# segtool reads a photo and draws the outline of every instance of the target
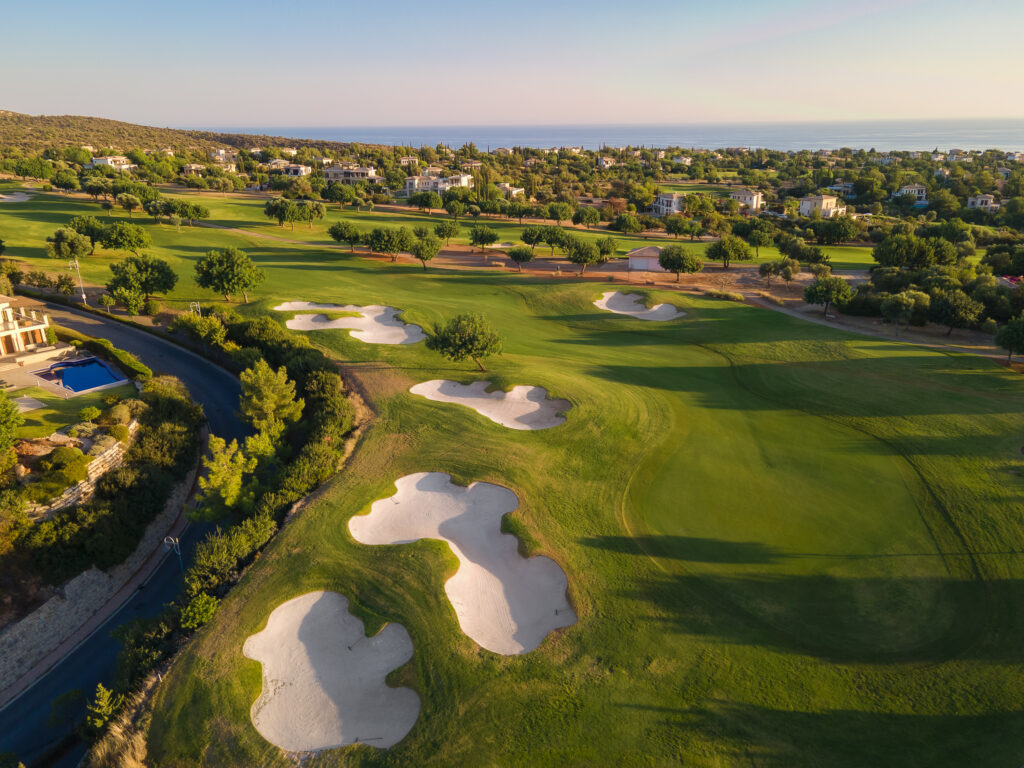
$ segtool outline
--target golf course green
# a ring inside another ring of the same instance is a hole
[[[161,224],[135,214],[181,278],[170,303],[214,299],[191,283],[192,264],[211,248],[234,245],[247,251],[268,276],[239,312],[288,319],[271,308],[285,301],[394,306],[423,328],[462,312],[480,312],[504,339],[504,352],[479,373],[471,362],[449,363],[420,345],[365,344],[339,329],[310,332],[310,339],[336,358],[376,415],[344,469],[285,526],[173,664],[155,696],[148,754],[153,766],[287,766],[295,763],[256,732],[248,714],[261,689],[261,667],[240,650],[280,603],[317,589],[342,593],[371,636],[389,621],[408,629],[415,655],[388,682],[415,689],[423,709],[407,737],[387,751],[363,744],[313,755],[306,766],[683,766],[721,767],[1010,766],[1024,761],[1024,541],[1021,512],[1024,381],[988,359],[857,336],[767,310],[692,294],[643,290],[647,303],[671,303],[687,313],[673,322],[647,322],[599,310],[592,301],[622,284],[545,279],[495,271],[434,269],[370,259],[310,244],[288,244],[231,231]],[[564,569],[578,621],[520,657],[484,651],[463,634],[441,586],[459,564],[442,542],[365,547],[349,535],[348,520],[394,492],[394,479],[436,470],[461,485],[483,480],[512,489],[521,505],[503,521],[526,555],[546,554]],[[539,386],[573,404],[563,425],[538,431],[509,430],[470,409],[414,396],[408,388],[431,379]],[[0,232],[9,256],[47,269],[42,239],[72,215],[103,212],[86,199],[39,195],[24,203],[0,205]],[[291,237],[291,232],[238,213],[204,195],[214,222]],[[81,263],[86,280],[103,283],[115,253],[101,252]],[[312,229],[324,241],[324,221]]]

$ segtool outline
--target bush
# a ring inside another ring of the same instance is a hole
[[[123,425],[128,424],[131,420],[132,416],[130,408],[126,403],[118,403],[110,408],[105,417],[108,422],[117,425]]]
[[[163,310],[163,305],[157,299],[149,299],[144,303],[143,314],[151,317],[160,314]]]
[[[119,442],[123,443],[127,442],[130,436],[130,432],[128,426],[121,424],[115,424],[109,428],[108,433],[110,436]]]
[[[117,304],[117,300],[108,293],[103,293],[99,298],[99,302],[102,306],[108,310]]]
[[[87,478],[87,467],[91,459],[83,454],[77,447],[61,446],[39,461],[38,466],[43,472],[37,481],[26,486],[25,491],[28,499],[37,503],[43,503],[57,496],[70,487]],[[46,524],[42,523],[39,528]]]
[[[102,435],[96,439],[89,451],[88,455],[94,457],[108,450],[119,442],[116,438],[109,434],[105,435]]]
[[[188,630],[197,629],[211,620],[219,603],[218,599],[205,593],[199,593],[193,597],[181,611],[180,622],[182,628]]]
[[[743,295],[739,293],[719,290],[710,290],[705,291],[705,295],[714,298],[722,299],[737,302],[742,302],[745,300]]]
[[[93,422],[99,418],[101,414],[101,411],[98,407],[90,406],[81,409],[79,412],[78,417],[80,421]]]
[[[994,335],[998,329],[998,324],[995,319],[990,317],[983,321],[979,329],[983,332]]]

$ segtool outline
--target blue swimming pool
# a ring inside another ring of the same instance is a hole
[[[36,376],[59,384],[76,393],[115,383],[126,381],[125,377],[118,373],[104,362],[94,357],[67,362],[57,363],[45,369],[33,372]]]

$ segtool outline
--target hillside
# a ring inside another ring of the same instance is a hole
[[[67,115],[28,115],[0,109],[0,149],[15,148],[30,152],[38,152],[48,147],[88,145],[96,147],[111,147],[123,151],[134,148],[153,149],[168,147],[177,150],[193,148],[202,149],[231,146],[238,147],[285,145],[298,147],[313,146],[341,150],[348,148],[346,143],[317,141],[299,138],[241,134],[228,134],[147,126],[96,117]]]

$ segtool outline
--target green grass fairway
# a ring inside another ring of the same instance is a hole
[[[43,402],[46,407],[24,412],[24,422],[17,432],[17,438],[29,439],[48,436],[58,429],[79,422],[78,414],[83,408],[90,407],[106,408],[104,401],[110,394],[116,394],[123,398],[135,396],[136,390],[132,383],[121,386],[81,395],[65,399],[39,387],[30,387],[11,392],[11,398],[28,396]]]
[[[324,226],[314,227],[311,245],[291,245],[209,228],[175,230],[136,215],[153,234],[155,247],[184,277],[171,299],[212,298],[191,285],[192,262],[210,248],[233,244],[248,251],[269,276],[242,311],[287,318],[270,307],[288,300],[391,305],[404,311],[404,320],[427,326],[462,311],[482,312],[504,337],[506,351],[478,375],[471,363],[449,364],[419,345],[365,345],[339,330],[317,331],[310,338],[348,365],[364,386],[378,416],[343,471],[281,532],[173,665],[156,695],[148,757],[154,767],[294,765],[257,734],[248,715],[260,689],[260,666],[240,654],[245,638],[262,628],[275,605],[310,590],[331,589],[345,594],[372,634],[388,620],[403,624],[414,641],[415,657],[390,680],[417,689],[424,709],[408,737],[386,753],[364,746],[323,753],[306,766],[686,766],[700,768],[1014,767],[1024,761],[1024,517],[1021,448],[1024,443],[1024,381],[986,359],[854,336],[764,309],[669,292],[649,292],[648,300],[679,305],[687,316],[669,323],[646,322],[598,310],[591,302],[614,285],[545,280],[494,271],[424,270],[316,247]],[[457,561],[439,542],[394,547],[362,546],[348,535],[347,520],[393,492],[394,479],[420,470],[450,472],[459,483],[483,480],[511,487],[522,503],[505,521],[528,552],[549,555],[564,568],[579,622],[522,657],[502,657],[482,650],[462,634],[442,587]],[[564,426],[533,432],[508,430],[469,409],[412,396],[409,386],[433,378],[541,386],[574,404]],[[45,194],[28,203],[0,207],[0,233],[13,256],[39,258],[40,240],[60,221],[95,205]],[[259,231],[280,231],[252,216],[238,199],[227,198],[218,215]],[[114,256],[103,254],[82,267],[99,276]],[[374,213],[361,226],[400,216]]]

